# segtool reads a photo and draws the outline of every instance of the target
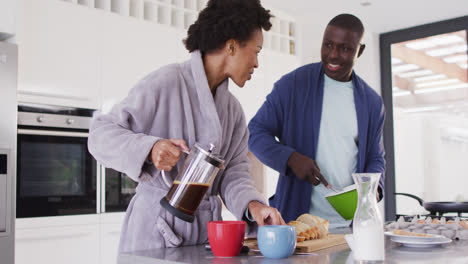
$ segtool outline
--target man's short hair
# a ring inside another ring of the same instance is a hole
[[[360,19],[353,15],[349,14],[341,14],[336,16],[327,24],[349,30],[353,32],[357,32],[361,36],[363,35],[364,31],[364,27]]]

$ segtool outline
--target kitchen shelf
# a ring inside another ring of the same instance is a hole
[[[295,45],[296,41],[295,29],[296,27],[295,22],[277,17],[274,17],[271,19],[272,27],[269,31],[264,33],[264,42],[266,47],[275,51],[292,55],[296,55]]]
[[[91,2],[91,6],[93,6],[97,9],[101,9],[106,11],[110,11],[110,6],[111,4],[109,0],[95,0],[94,2],[94,6]]]
[[[126,17],[129,17],[158,24],[165,25],[176,28],[180,30],[187,30],[191,24],[193,24],[197,18],[198,14],[206,5],[208,0],[60,0],[73,4],[102,10]],[[279,17],[275,13],[275,17],[271,18],[272,27],[270,31],[264,33],[264,47],[281,53],[292,55],[296,55],[296,24],[292,20]]]
[[[172,8],[171,11],[171,23],[170,25],[177,28],[182,28],[184,20],[183,22],[184,17],[183,10],[178,9],[176,8]]]
[[[184,7],[185,9],[194,11],[198,11],[197,8],[197,1],[189,0],[184,0]]]
[[[129,14],[131,17],[138,18],[144,18],[144,14],[145,10],[143,1],[139,1],[131,0],[130,3],[129,10]]]
[[[144,4],[143,2],[143,16],[144,20],[146,20],[158,23],[158,5],[149,2],[145,2]]]
[[[91,7],[93,6],[93,2],[95,1],[92,0],[77,0],[77,2],[76,3],[80,5]]]
[[[130,1],[126,0],[111,0],[110,3],[110,8],[111,12],[125,16],[129,16],[129,13]]]

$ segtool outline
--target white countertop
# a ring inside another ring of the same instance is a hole
[[[331,263],[336,264],[347,263],[353,263],[353,257],[352,252],[347,245],[342,245],[318,251],[308,255],[294,255],[285,259],[271,259],[265,258],[258,252],[251,251],[233,258],[218,258],[213,256],[212,252],[205,249],[204,245],[186,247],[157,249],[133,252],[122,254],[118,257],[118,264],[125,264],[168,263],[200,263],[223,264],[238,264],[245,263],[254,264],[258,263],[265,264],[275,264],[284,263],[288,264],[305,263]],[[405,247],[386,238],[385,243],[385,263],[432,263],[436,264],[445,263],[468,263],[468,241],[455,241],[446,245],[428,248],[413,248]],[[348,228],[347,233],[351,233]],[[336,233],[344,233],[342,232],[333,232]]]

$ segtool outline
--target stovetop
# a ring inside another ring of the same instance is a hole
[[[455,220],[458,216],[460,219],[461,220],[468,220],[468,216],[463,216],[465,215],[460,216],[448,215],[442,215],[424,214],[418,214],[418,215],[396,215],[396,217],[395,221],[396,221],[402,216],[403,216],[406,222],[409,222],[416,216],[419,218],[417,219],[425,219],[429,217],[431,217],[431,219],[439,219],[444,216],[447,221],[451,220]]]

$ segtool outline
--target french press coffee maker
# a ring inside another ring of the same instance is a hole
[[[209,150],[202,149],[199,144],[195,144],[185,160],[181,171],[173,182],[166,196],[161,199],[160,202],[161,206],[175,216],[187,222],[193,222],[194,218],[194,214],[205,194],[214,180],[218,172],[223,166],[224,160],[220,159],[211,153],[215,145],[209,144],[211,145]]]

